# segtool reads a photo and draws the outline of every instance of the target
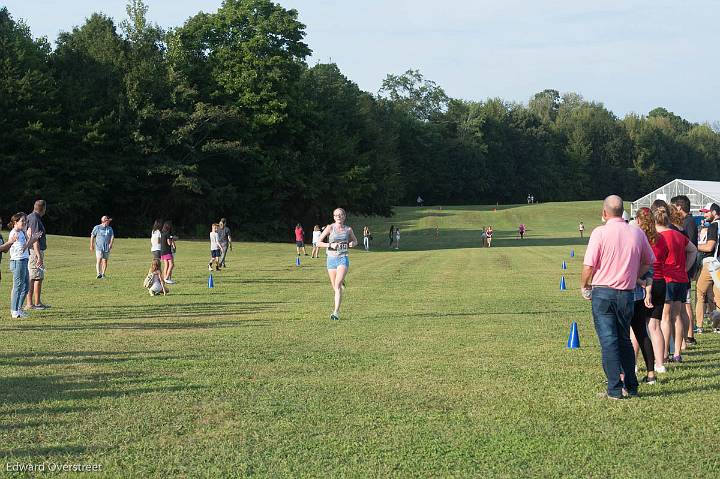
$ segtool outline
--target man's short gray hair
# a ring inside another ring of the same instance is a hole
[[[621,217],[624,211],[622,198],[617,195],[611,195],[605,198],[603,206],[608,216],[613,217]]]

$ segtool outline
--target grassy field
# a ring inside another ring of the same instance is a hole
[[[586,241],[577,237],[577,221],[584,220],[589,232],[599,222],[601,202],[497,207],[398,208],[394,219],[350,218],[349,222],[359,234],[366,220],[376,235],[372,252],[352,251],[348,287],[340,321],[331,323],[332,293],[322,259],[304,258],[297,268],[290,230],[288,244],[239,243],[228,258],[229,268],[215,275],[215,289],[207,289],[207,242],[179,242],[175,285],[168,297],[151,297],[140,286],[149,262],[149,239],[117,239],[106,281],[97,280],[87,238],[50,237],[44,300],[53,307],[26,320],[10,320],[7,295],[12,279],[3,260],[0,373],[0,450],[2,475],[21,476],[7,471],[16,464],[99,464],[105,477],[377,476],[552,477],[718,477],[720,470],[718,405],[720,384],[720,335],[703,334],[682,365],[670,368],[657,385],[641,387],[641,398],[616,403],[595,398],[604,389],[599,350],[587,304],[579,295],[579,274]],[[401,251],[387,249],[387,231],[391,222],[402,227]],[[496,229],[493,249],[480,248],[479,227],[491,223]],[[582,349],[565,349],[571,321],[578,321]],[[559,291],[562,260],[568,261],[567,291]],[[515,239],[521,221],[529,227],[527,240]]]

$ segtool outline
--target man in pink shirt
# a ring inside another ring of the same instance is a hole
[[[608,381],[607,393],[602,393],[611,399],[621,399],[625,396],[637,396],[638,383],[635,371],[635,357],[630,339],[629,330],[634,311],[633,290],[639,277],[648,271],[655,259],[649,242],[641,229],[625,223],[622,217],[624,211],[622,199],[618,196],[612,195],[604,199],[602,217],[606,224],[593,230],[584,259],[581,283],[582,296],[592,300],[592,311],[594,323],[602,351],[602,365]],[[624,372],[624,382],[619,376]]]

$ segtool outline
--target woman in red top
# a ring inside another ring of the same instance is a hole
[[[645,321],[652,345],[654,368],[649,364],[648,351],[642,350],[646,361],[647,377],[645,382],[650,383],[654,382],[655,373],[666,373],[663,354],[665,342],[661,328],[666,292],[666,284],[663,272],[663,266],[668,254],[668,247],[664,237],[658,234],[652,213],[649,208],[641,208],[636,215],[636,221],[638,225],[645,233],[651,246],[656,259],[653,265],[653,273],[650,296],[650,305],[644,309]],[[642,341],[643,331],[638,330],[635,335],[638,341]]]
[[[682,363],[681,352],[682,343],[685,336],[681,315],[682,301],[686,298],[688,278],[687,272],[694,263],[697,252],[696,247],[683,234],[669,228],[670,220],[667,205],[654,208],[653,214],[658,232],[665,240],[668,246],[668,254],[663,267],[663,275],[667,284],[664,313],[661,324],[665,342],[664,347],[664,356],[667,357],[669,353],[669,342],[671,331],[674,332],[674,345],[675,349],[672,361]]]

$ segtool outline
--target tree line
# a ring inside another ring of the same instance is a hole
[[[28,26],[5,8],[0,9],[0,158],[3,174],[1,216],[26,209],[40,196],[49,202],[48,221],[55,233],[86,234],[102,213],[112,215],[122,235],[145,233],[154,218],[172,219],[182,233],[206,235],[209,223],[223,215],[246,239],[283,237],[295,223],[326,223],[333,207],[344,206],[351,214],[390,215],[394,205],[413,205],[418,194],[429,204],[469,204],[522,203],[529,192],[542,201],[596,199],[615,192],[632,199],[676,177],[717,180],[716,165],[720,164],[720,134],[708,125],[691,123],[660,107],[643,116],[632,114],[620,119],[602,105],[575,94],[544,90],[522,105],[493,98],[480,102],[449,98],[439,86],[414,70],[386,77],[379,92],[364,92],[333,64],[307,64],[310,51],[298,13],[267,0],[226,0],[215,13],[198,13],[177,28],[164,29],[148,20],[148,6],[141,0],[129,1],[126,20],[119,24],[102,13],[93,14],[81,25],[59,35],[54,49],[45,38],[33,38]]]

